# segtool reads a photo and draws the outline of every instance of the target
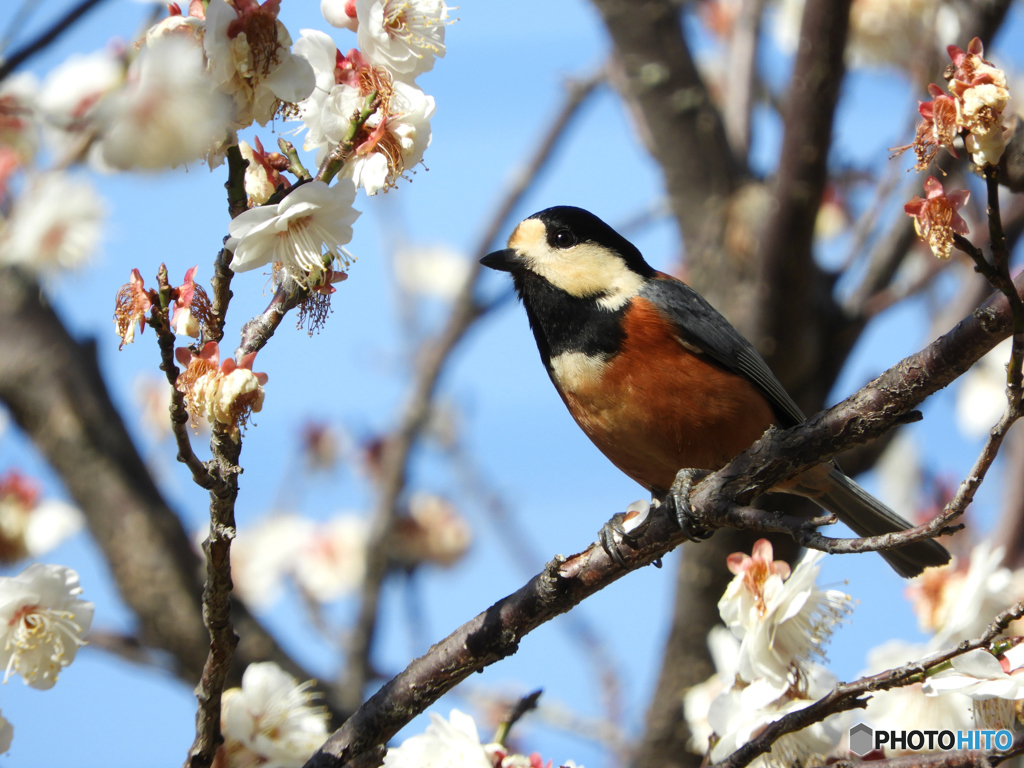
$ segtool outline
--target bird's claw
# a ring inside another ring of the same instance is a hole
[[[683,533],[692,541],[702,541],[710,538],[714,531],[699,522],[693,512],[690,500],[690,495],[695,485],[710,473],[708,470],[696,469],[682,469],[677,475],[668,495],[674,506],[676,521]]]
[[[623,526],[627,513],[616,513],[599,531],[599,542],[612,561],[624,570],[632,570],[624,558],[620,549],[619,541],[624,542],[632,548],[636,546],[637,538]]]

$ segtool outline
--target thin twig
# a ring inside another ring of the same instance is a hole
[[[361,703],[371,664],[369,658],[375,633],[381,586],[387,572],[386,540],[390,534],[397,503],[405,487],[407,463],[414,445],[428,420],[437,384],[452,352],[471,326],[484,314],[486,308],[477,303],[476,292],[480,269],[479,259],[487,253],[507,223],[509,217],[548,161],[575,114],[604,77],[603,69],[592,76],[569,83],[564,104],[543,136],[531,161],[515,178],[510,189],[499,205],[480,240],[463,285],[454,301],[444,329],[422,352],[399,426],[384,443],[378,494],[372,518],[367,550],[367,560],[358,616],[347,643],[347,663],[341,688],[342,695],[354,711]]]
[[[0,83],[32,56],[46,48],[83,16],[100,4],[104,0],[83,0],[70,9],[47,29],[31,41],[15,51],[0,64]]]
[[[504,745],[513,726],[527,713],[537,708],[539,699],[543,692],[541,688],[520,698],[517,702],[502,719],[499,724],[493,740],[496,743]]]

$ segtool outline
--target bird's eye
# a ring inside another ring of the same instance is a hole
[[[569,230],[562,229],[555,232],[552,238],[552,245],[558,248],[567,248],[571,247],[577,243],[575,235]]]

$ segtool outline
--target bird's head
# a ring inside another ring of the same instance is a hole
[[[655,271],[645,262],[639,250],[598,217],[583,209],[567,206],[558,206],[536,213],[520,223],[509,238],[507,248],[487,255],[480,261],[484,266],[511,273],[517,290],[522,297],[532,281],[540,280],[576,299],[593,299],[604,309],[613,311],[618,309],[639,292],[645,280],[655,275]]]

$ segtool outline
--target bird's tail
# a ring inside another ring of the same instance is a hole
[[[814,499],[820,506],[835,514],[859,536],[870,536],[903,531],[912,525],[868,493],[836,467],[828,475],[827,490]],[[903,578],[911,578],[918,575],[927,567],[944,565],[950,561],[950,553],[935,540],[929,539],[916,542],[897,549],[881,551],[882,556]]]

